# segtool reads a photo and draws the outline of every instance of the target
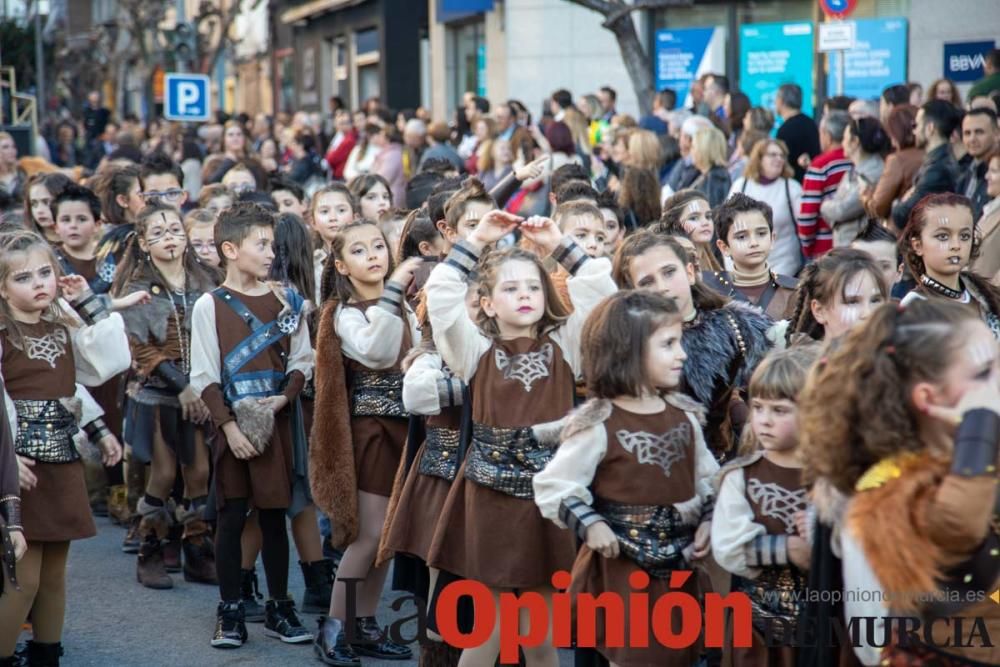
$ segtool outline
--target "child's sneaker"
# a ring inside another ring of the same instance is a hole
[[[247,640],[248,636],[244,618],[244,611],[242,603],[220,601],[217,610],[217,621],[214,635],[211,641],[212,646],[218,648],[240,648]]]
[[[285,599],[283,600],[267,600],[265,608],[265,635],[278,638],[283,642],[292,644],[313,642],[313,634],[304,628],[297,616],[293,599]]]

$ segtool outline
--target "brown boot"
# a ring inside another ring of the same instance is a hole
[[[208,524],[201,517],[201,511],[178,508],[177,517],[183,524],[182,546],[183,556],[183,570],[185,581],[209,584],[218,584],[214,555],[214,549]]]
[[[162,548],[159,541],[152,535],[148,535],[140,546],[137,562],[137,581],[148,588],[163,590],[173,588],[173,582],[166,569],[163,558]]]
[[[150,505],[143,497],[138,503],[137,508],[141,516],[138,531],[141,541],[137,562],[137,580],[146,587],[157,589],[172,589],[173,583],[167,572],[164,560],[162,544],[167,535],[173,519],[166,507]]]
[[[163,545],[163,555],[166,568],[168,572],[180,572],[182,569],[182,536],[183,528],[179,525],[172,525],[169,529],[165,543]]]

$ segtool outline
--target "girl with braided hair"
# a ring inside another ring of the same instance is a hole
[[[883,273],[869,254],[859,250],[839,247],[803,268],[793,303],[794,306],[785,339],[791,344],[808,340],[828,340],[838,338],[869,316],[874,309],[890,299]]]
[[[900,238],[899,244],[909,271],[917,281],[917,287],[903,299],[906,304],[918,297],[950,300],[964,305],[974,311],[987,325],[1000,341],[1000,290],[983,277],[976,274],[969,269],[971,262],[979,256],[979,241],[973,220],[972,204],[967,197],[951,193],[939,193],[923,197],[912,210]]]
[[[845,588],[862,592],[857,598],[876,600],[866,608],[847,597],[846,616],[915,617],[923,624],[922,632],[899,636],[894,628],[875,628],[874,637],[885,637],[889,646],[856,649],[865,664],[963,666],[1000,664],[1000,647],[982,638],[1000,636],[1000,607],[988,598],[1000,585],[1000,496],[997,473],[1000,425],[1000,355],[993,335],[974,310],[943,299],[919,299],[908,305],[882,305],[861,325],[850,331],[812,372],[801,400],[804,477],[807,482],[825,482],[847,499],[839,538]],[[965,632],[956,638],[956,617],[966,618]]]

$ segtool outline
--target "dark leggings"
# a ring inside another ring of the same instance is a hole
[[[248,500],[244,498],[227,498],[224,506],[218,513],[218,523],[216,537],[216,559],[222,601],[236,601],[240,599],[241,570],[241,538],[248,511]],[[286,599],[289,562],[289,548],[284,509],[256,509],[263,539],[261,552],[269,594],[272,599]]]

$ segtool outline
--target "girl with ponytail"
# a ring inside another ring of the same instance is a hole
[[[846,590],[883,588],[886,602],[868,610],[847,603],[847,616],[916,616],[929,627],[921,638],[892,636],[885,650],[865,647],[857,651],[863,662],[899,665],[933,664],[950,665],[1000,664],[1000,648],[974,640],[958,646],[948,641],[954,631],[950,622],[930,624],[931,617],[975,617],[987,636],[1000,636],[1000,608],[988,597],[1000,584],[996,555],[1000,549],[1000,496],[997,483],[998,439],[1000,428],[1000,369],[997,343],[988,328],[972,309],[936,298],[905,305],[884,305],[842,339],[812,371],[801,400],[803,461],[805,481],[830,486],[843,497],[842,524],[834,532],[834,549],[842,552],[844,584]]]

